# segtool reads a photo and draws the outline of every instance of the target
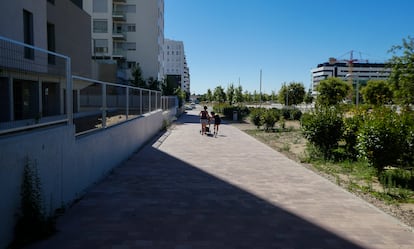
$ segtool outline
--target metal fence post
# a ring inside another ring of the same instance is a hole
[[[148,93],[149,98],[148,103],[149,101],[149,107],[148,108],[150,113],[151,111],[151,95],[152,93],[151,92],[153,91],[149,90]]]
[[[129,87],[127,87],[126,90],[126,120],[128,120],[129,110]]]
[[[106,114],[107,109],[107,105],[106,92],[106,84],[102,84],[102,128],[106,128],[106,120],[107,112]]]
[[[142,111],[142,107],[143,103],[142,98],[142,89],[139,89],[140,93],[140,114],[141,116],[143,112]]]
[[[68,124],[73,124],[73,101],[72,80],[71,63],[71,59],[70,57],[66,57],[66,103],[66,110],[67,114]]]

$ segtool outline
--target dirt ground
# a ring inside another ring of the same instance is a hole
[[[306,141],[301,134],[299,121],[286,121],[285,128],[293,130],[292,132],[280,132],[275,135],[275,133],[255,132],[258,128],[246,120],[243,122],[230,122],[232,126],[236,127],[282,153],[291,159],[298,162],[322,176],[328,179],[377,207],[387,213],[395,217],[403,223],[414,229],[414,203],[409,203],[389,204],[376,198],[372,195],[364,192],[353,189],[350,191],[349,184],[349,180],[346,175],[334,176],[320,171],[311,165],[303,163],[301,163],[306,156]],[[281,128],[276,126],[275,128]]]

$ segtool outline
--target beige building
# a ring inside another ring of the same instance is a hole
[[[0,57],[0,122],[7,122],[19,120],[25,120],[34,118],[60,115],[64,113],[66,78],[68,74],[66,61],[60,57],[45,52],[46,50],[62,54],[71,58],[71,73],[77,75],[85,77],[91,77],[92,70],[91,61],[91,49],[90,45],[91,33],[89,26],[90,17],[81,7],[80,0],[15,0],[13,1],[0,1],[0,36],[5,37],[1,41],[2,45],[1,50],[3,54]],[[6,40],[8,39],[31,45],[44,51],[14,44]]]
[[[142,72],[142,77],[146,80],[151,77],[160,80],[164,79],[163,60],[164,28],[164,0],[83,0],[83,7],[92,17],[91,25],[92,35],[91,45],[92,49],[92,58],[101,63],[116,63],[118,67],[118,73],[117,77],[119,83],[126,83],[132,79],[131,72],[138,64]]]

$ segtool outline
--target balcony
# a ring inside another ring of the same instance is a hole
[[[112,15],[112,17],[113,21],[118,22],[126,22],[126,15],[124,11],[113,10]]]
[[[117,30],[113,30],[112,35],[113,40],[120,41],[125,41],[126,39],[126,32],[124,31]]]
[[[113,51],[112,57],[116,59],[126,58],[127,52],[124,48],[114,48]]]

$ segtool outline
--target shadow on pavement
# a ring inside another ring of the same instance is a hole
[[[67,211],[58,221],[58,233],[47,241],[43,241],[28,248],[164,248],[186,249],[203,248],[207,249],[242,248],[250,249],[267,248],[282,248],[299,249],[324,248],[363,249],[361,247],[328,231],[321,227],[291,213],[233,185],[219,179],[183,161],[169,155],[151,146],[147,145],[100,183],[91,189],[80,202]]]

